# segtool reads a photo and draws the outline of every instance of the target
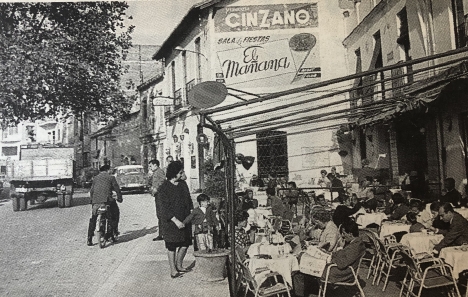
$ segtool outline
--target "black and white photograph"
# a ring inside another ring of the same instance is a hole
[[[0,296],[25,297],[168,297],[355,297],[359,296],[468,297],[468,0],[144,0],[122,1],[0,1],[0,226]]]

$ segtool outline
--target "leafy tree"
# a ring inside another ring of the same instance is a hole
[[[59,2],[13,3],[0,3],[0,78],[0,117],[3,123],[17,123],[24,120],[33,120],[60,115],[82,114],[82,112],[97,113],[103,118],[120,116],[128,112],[132,103],[121,90],[120,78],[126,69],[121,65],[131,45],[131,35],[134,26],[125,27],[124,22],[125,18],[131,18],[126,15],[127,3],[123,2]]]

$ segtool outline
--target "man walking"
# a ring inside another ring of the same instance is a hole
[[[92,240],[96,226],[97,217],[98,217],[97,211],[102,204],[110,205],[110,212],[111,216],[110,225],[110,234],[105,234],[107,240],[110,235],[115,242],[115,236],[118,231],[119,216],[120,212],[116,200],[120,203],[123,201],[122,194],[119,186],[114,176],[110,175],[108,172],[110,169],[109,165],[104,165],[100,167],[100,173],[94,177],[91,189],[90,190],[90,195],[92,207],[92,215],[89,222],[88,230],[87,245],[92,246],[93,245]],[[115,200],[112,195],[113,190],[117,195],[117,199]]]
[[[160,216],[160,212],[159,214],[160,209],[158,197],[157,193],[158,189],[161,185],[166,179],[164,170],[160,168],[160,162],[154,159],[149,162],[150,166],[150,170],[152,171],[151,186],[151,193],[152,195],[155,199],[156,213],[158,220],[158,226],[161,227]],[[153,241],[161,240],[163,239],[160,232],[159,231],[159,235],[155,238],[154,237]]]

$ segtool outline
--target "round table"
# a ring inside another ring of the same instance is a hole
[[[382,225],[382,221],[387,218],[387,214],[376,212],[378,213],[366,213],[358,215],[356,221],[359,226],[360,229],[366,228],[366,226],[367,226],[374,223],[380,226]]]
[[[261,243],[257,243],[251,244],[247,252],[250,258],[254,258],[257,255],[266,255],[275,256],[283,254],[288,254],[292,251],[291,247],[289,243],[283,242],[283,244],[278,244],[276,245],[267,243],[259,242]]]
[[[417,232],[411,233],[406,234],[401,238],[400,243],[410,248],[413,254],[417,258],[418,254],[427,253],[431,254],[435,245],[439,243],[444,237],[442,234],[432,234],[432,235],[422,232]]]
[[[454,247],[448,247],[441,249],[439,257],[443,259],[448,264],[452,266],[453,270],[453,278],[458,279],[460,272],[468,269],[468,246],[464,251],[459,245]]]
[[[468,219],[468,208],[464,208],[464,207],[463,208],[459,208],[453,209],[456,211],[454,212],[458,212],[461,215],[466,219]]]
[[[288,284],[292,287],[293,284],[292,279],[292,271],[299,271],[299,265],[298,261],[296,257],[292,255],[277,255],[272,257],[272,259],[266,259],[253,257],[249,261],[248,267],[251,273],[257,282],[260,282],[263,278],[264,274],[269,273],[263,268],[267,268],[272,271],[280,273],[284,278]],[[262,272],[256,273],[257,269]]]
[[[398,232],[402,232],[404,231],[409,232],[410,226],[410,225],[404,223],[388,221],[384,221],[386,222],[382,222],[379,237],[382,241],[383,240],[385,236],[393,234]]]

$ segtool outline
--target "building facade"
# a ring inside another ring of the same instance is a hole
[[[343,42],[348,52],[348,68],[354,73],[402,64],[406,65],[355,80],[355,86],[364,86],[358,99],[350,104],[355,108],[363,108],[378,101],[389,102],[389,107],[385,110],[350,119],[358,125],[352,132],[353,136],[352,153],[354,167],[360,167],[362,159],[368,159],[374,168],[387,168],[393,184],[399,184],[406,174],[425,180],[435,194],[439,192],[445,178],[451,177],[456,180],[457,188],[462,189],[466,182],[467,170],[466,147],[467,80],[466,71],[467,52],[462,50],[466,46],[468,1],[459,0],[447,1],[404,1],[400,0],[382,1],[363,0],[355,2],[352,8],[346,10],[346,26],[349,33]],[[382,82],[371,87],[364,87],[378,80]],[[362,94],[370,88],[372,94],[368,96]]]
[[[166,108],[166,135],[165,150],[183,159],[190,176],[192,188],[203,187],[199,165],[201,160],[216,154],[217,139],[210,130],[204,129],[210,145],[199,146],[196,141],[198,119],[197,113],[188,102],[190,89],[203,81],[215,81],[225,84],[230,90],[230,94],[221,105],[239,102],[239,95],[251,94],[260,95],[282,91],[346,75],[347,71],[346,51],[341,43],[345,37],[344,24],[345,20],[339,1],[240,1],[206,1],[192,7],[178,26],[155,54],[154,58],[165,62],[163,97],[173,97],[174,105]],[[270,131],[261,131],[255,135],[236,140],[236,152],[256,158],[253,166],[247,170],[239,165],[237,169],[238,178],[244,177],[249,178],[255,173],[264,178],[273,171],[279,176],[286,176],[303,185],[311,184],[314,177],[318,177],[321,169],[336,166],[343,171],[343,165],[332,129],[300,135],[289,135],[299,127],[292,126]],[[349,106],[340,96],[331,96],[326,103],[339,102],[333,108],[345,108]],[[274,108],[276,103],[272,100],[264,108]],[[286,99],[295,102],[301,99],[293,95]],[[188,135],[181,142],[180,135]]]

